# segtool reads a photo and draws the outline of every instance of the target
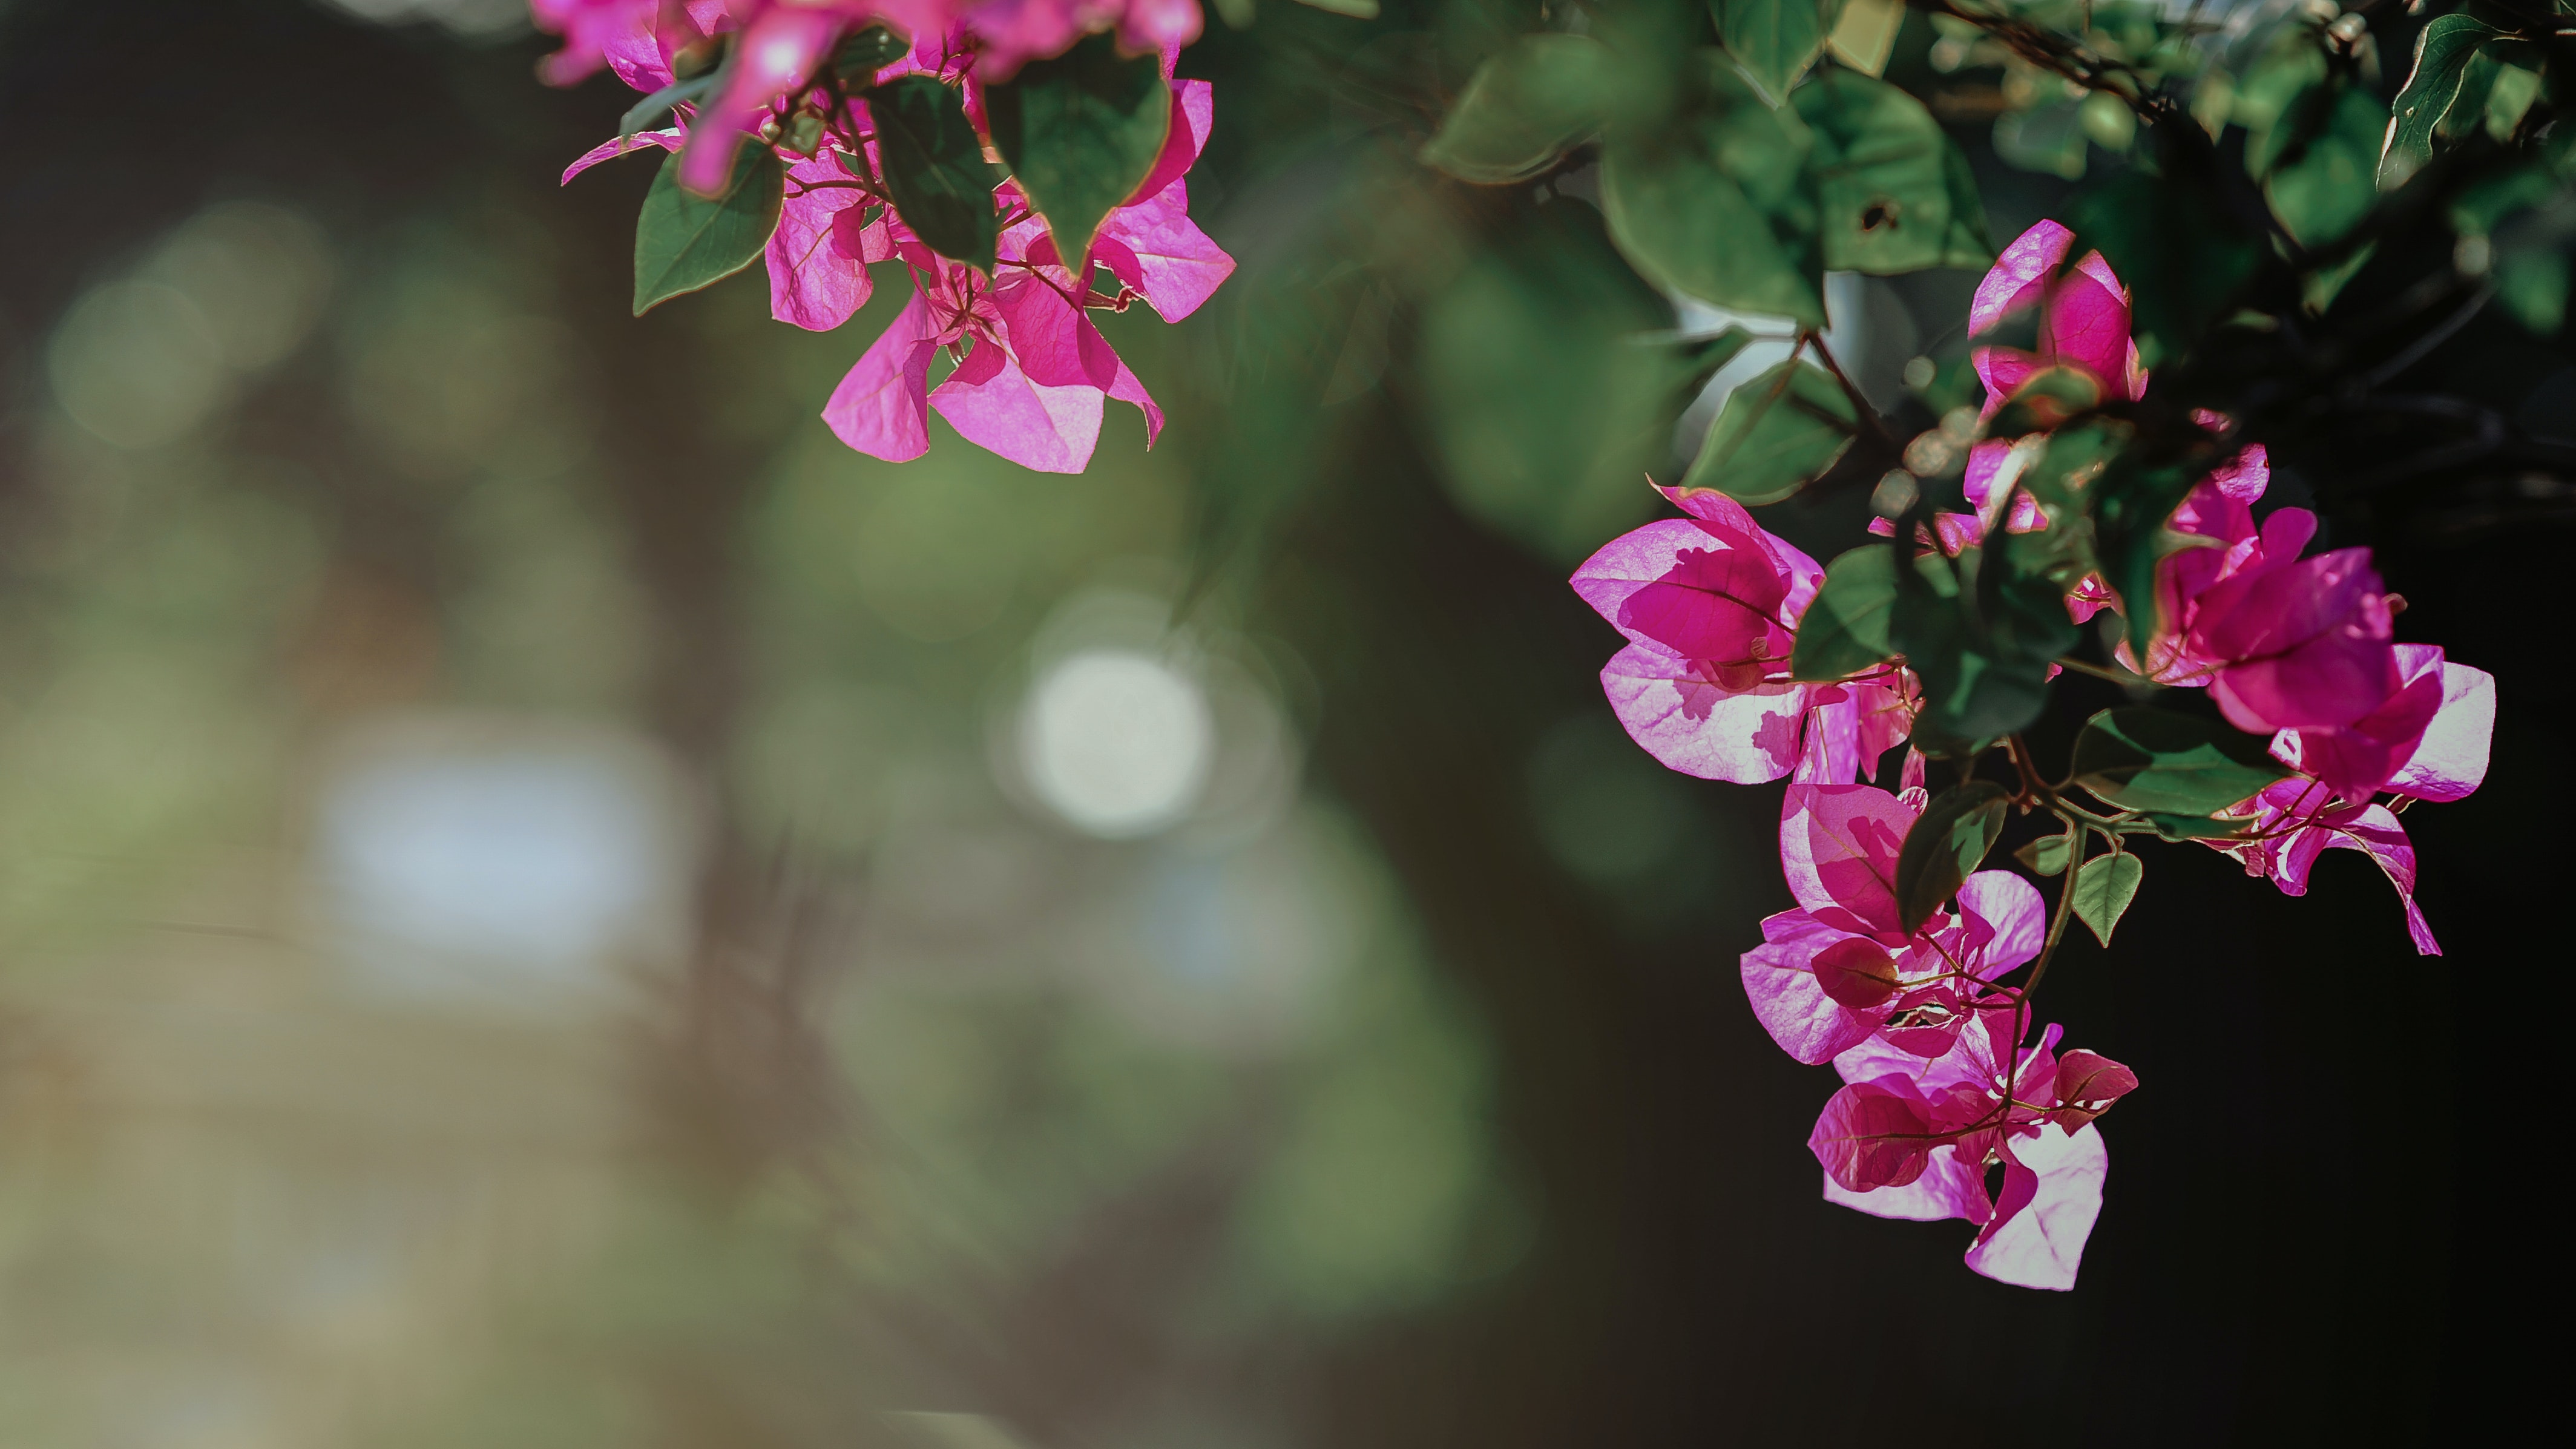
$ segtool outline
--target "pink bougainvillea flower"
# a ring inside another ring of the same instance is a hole
[[[866,303],[873,290],[866,264],[895,258],[891,212],[882,212],[872,221],[866,217],[866,193],[848,184],[848,176],[827,151],[812,158],[790,160],[780,220],[765,250],[774,318],[813,331],[836,329]]]
[[[667,55],[659,53],[659,31],[664,21],[664,0],[530,0],[531,15],[537,28],[563,37],[564,47],[541,63],[540,75],[549,85],[573,85],[608,64],[617,67],[621,79],[635,86],[637,78],[627,72],[649,54],[661,71],[660,78],[637,88],[651,91],[669,82]]]
[[[1798,683],[1787,676],[1797,623],[1822,581],[1823,571],[1807,555],[1765,531],[1740,504],[1713,490],[1661,489],[1688,517],[1654,521],[1606,545],[1574,573],[1572,588],[1630,641],[1602,671],[1604,690],[1631,738],[1667,767],[1702,778],[1755,784],[1789,774],[1848,783],[1867,771],[1909,730],[1911,692],[1900,672],[1892,669],[1837,684]]]
[[[1961,1217],[1980,1229],[1965,1253],[1968,1266],[1982,1275],[2022,1287],[2067,1290],[2075,1283],[2082,1253],[2099,1213],[2108,1155],[2093,1119],[2138,1083],[2129,1069],[2089,1051],[2052,1056],[2059,1031],[2050,1026],[2034,1048],[2014,1050],[2025,1021],[2017,1003],[1983,1009],[1950,1051],[1936,1058],[1912,1057],[1879,1040],[1865,1041],[1836,1057],[1834,1066],[1847,1083],[1820,1115],[1809,1147],[1825,1170],[1824,1197],[1876,1216],[1927,1221]],[[2004,1166],[2002,1192],[1990,1199],[1985,1183],[1988,1167]]]
[[[2056,221],[2041,220],[2003,250],[1974,295],[1969,322],[1971,336],[1988,332],[2012,315],[2035,306],[2041,311],[2034,350],[1989,346],[1973,350],[1970,361],[1986,391],[1979,421],[1990,420],[2017,389],[2040,372],[2063,366],[2091,374],[2109,398],[2132,402],[2143,396],[2147,380],[2131,337],[2129,294],[2100,252],[2090,252],[2071,268],[2064,267],[2074,234]],[[2011,440],[1991,439],[1972,445],[1961,485],[1972,514],[1936,513],[1927,529],[1944,551],[1955,555],[2000,525],[2016,532],[2037,529],[2045,520],[2035,500],[2009,486],[2038,448],[2028,445],[2018,456]],[[1884,518],[1871,523],[1871,531],[1885,537],[1893,526]],[[2001,517],[2008,498],[2013,500],[2009,520]]]
[[[1863,785],[1792,785],[1785,795],[1780,837],[1784,873],[1799,906],[1762,921],[1764,943],[1741,956],[1740,975],[1757,1018],[1787,1054],[1802,1062],[1818,1065],[1876,1035],[1914,1056],[1937,1057],[1950,1051],[1983,988],[2037,956],[2045,939],[2046,911],[2036,888],[2006,870],[1974,872],[1958,889],[1954,911],[1936,913],[1910,934],[1903,929],[1893,882],[1903,838],[1921,811],[1921,802]]]
[[[2371,800],[2381,790],[2406,799],[2441,802],[2462,799],[2480,786],[2487,770],[2495,704],[2493,676],[2446,660],[2437,646],[2398,645],[2405,686],[2381,709],[2348,727],[2283,731],[2273,739],[2273,755],[2303,773],[2284,779],[2224,813],[2250,820],[2243,839],[2207,842],[2240,860],[2250,875],[2270,878],[2286,895],[2305,895],[2313,864],[2325,849],[2357,849],[2376,861],[2399,894],[2411,938],[2421,954],[2442,954],[2415,899],[2416,852],[2394,810]]]
[[[893,250],[910,268],[918,289],[915,298],[845,377],[823,412],[836,434],[856,450],[896,462],[918,457],[927,449],[927,410],[934,407],[968,440],[1037,471],[1080,472],[1095,448],[1106,398],[1133,402],[1146,415],[1149,447],[1163,421],[1160,409],[1077,304],[1073,281],[1062,269],[1013,259],[998,268],[996,279],[930,252],[895,221],[887,221]],[[930,362],[941,348],[963,353],[954,372],[934,391],[926,384]],[[1026,223],[1005,234],[1021,236],[1014,250],[1026,246]]]
[[[2416,860],[2414,849],[2395,813],[2383,805],[2339,801],[2319,780],[2293,775],[2225,813],[2251,819],[2244,839],[2205,842],[2240,861],[2250,876],[2270,878],[2285,895],[2300,896],[2307,892],[2311,868],[2325,849],[2361,850],[2379,865],[2399,895],[2409,934],[2421,955],[2443,954],[2415,900]]]
[[[2343,800],[2366,800],[2381,790],[2430,800],[2456,800],[2474,791],[2485,775],[2495,707],[2493,677],[2485,671],[2447,661],[2439,645],[2401,644],[2393,646],[2402,684],[2379,709],[2345,726],[2283,730],[2273,739],[2272,754],[2291,768],[2319,780]]]
[[[2264,521],[2256,548],[2242,565],[2197,594],[2179,650],[2204,673],[2222,713],[2240,728],[2258,732],[2352,724],[2380,709],[2400,687],[2387,594],[2365,548],[2345,548],[2306,558],[2299,556],[2317,528],[2314,515],[2303,509],[2279,509]]]

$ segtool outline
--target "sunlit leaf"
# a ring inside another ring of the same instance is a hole
[[[2290,772],[2269,757],[2266,739],[2237,730],[2223,722],[2146,707],[2127,707],[2103,711],[2092,717],[2077,737],[2072,759],[2075,782],[2116,807],[2189,816],[2206,816],[2249,798]]]
[[[2497,34],[2494,28],[2466,13],[2437,15],[2419,32],[2413,69],[2393,104],[2385,134],[2385,149],[2376,168],[2378,187],[2394,191],[2430,159],[2435,131],[2459,94],[2471,60],[2480,45]]]
[[[2107,948],[2117,924],[2135,898],[2143,877],[2143,862],[2133,854],[2121,853],[2096,857],[2083,863],[2077,870],[2073,885],[2072,911]]]
[[[1962,196],[1954,183],[1954,145],[1922,103],[1898,87],[1830,66],[1792,94],[1792,103],[1814,137],[1810,165],[1818,187],[1820,239],[1825,267],[1891,276],[1941,265],[1983,266],[1993,255],[1972,183]],[[1971,239],[1963,256],[1955,242],[1959,234]]]
[[[1683,480],[1683,486],[1714,488],[1752,506],[1786,498],[1833,466],[1857,434],[1857,414],[1850,398],[1832,377],[1814,365],[1792,357],[1735,387]]]
[[[1700,88],[1669,125],[1612,135],[1604,146],[1602,204],[1614,241],[1641,273],[1662,287],[1741,312],[1788,317],[1806,326],[1823,327],[1821,254],[1812,186],[1803,179],[1808,133],[1793,111],[1776,111],[1764,103],[1721,54],[1710,51],[1697,72]]]

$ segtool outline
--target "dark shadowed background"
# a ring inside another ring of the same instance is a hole
[[[1174,418],[1158,450],[1120,412],[1085,476],[1026,474],[935,428],[930,458],[896,468],[842,450],[814,414],[895,302],[818,337],[767,321],[756,274],[631,319],[627,262],[648,160],[555,182],[630,100],[609,78],[552,92],[508,0],[12,0],[0,25],[0,1443],[75,1446],[1279,1446],[2485,1442],[2547,1374],[2564,1211],[2552,1206],[2557,794],[2571,688],[2558,623],[2570,542],[2565,505],[2497,481],[2351,492],[2368,439],[2314,439],[2275,452],[2275,498],[2313,499],[2410,602],[2398,630],[2499,676],[2494,769],[2479,796],[2407,815],[2443,957],[2418,959],[2370,862],[2337,852],[2295,901],[2201,848],[2159,849],[2115,951],[2076,935],[2043,1012],[2144,1080],[2103,1126],[2115,1167],[2076,1292],[2026,1293],[1967,1273],[1964,1225],[1885,1223],[1822,1203],[1804,1138],[1832,1077],[1783,1058],[1747,1012],[1733,962],[1786,897],[1770,844],[1779,793],[1667,775],[1622,739],[1594,684],[1615,638],[1562,584],[1571,563],[1652,506],[1634,480],[1539,464],[1546,436],[1488,466],[1426,421],[1424,347],[1490,348],[1499,369],[1571,365],[1516,342],[1509,278],[1558,275],[1489,238],[1539,204],[1412,172],[1402,94],[1425,31],[1519,24],[1504,8],[1402,6],[1369,23],[1275,3],[1182,58],[1217,85],[1217,130],[1191,195],[1242,270],[1198,317],[1105,324]],[[2483,319],[2417,370],[2576,435],[2569,352]],[[1959,344],[1964,275],[1837,294],[1873,377]],[[1778,531],[1823,557],[1857,540],[1858,498],[1772,509]],[[1994,232],[2007,239],[2063,193],[2055,180],[1996,172]],[[2115,689],[2076,678],[2037,740],[2051,757]],[[1086,706],[1138,679],[1161,713]],[[1551,200],[1583,246],[1580,185]]]

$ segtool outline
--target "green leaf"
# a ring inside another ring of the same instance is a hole
[[[768,147],[745,144],[738,155],[725,193],[711,201],[688,193],[678,181],[679,155],[672,155],[657,174],[639,214],[635,251],[634,314],[638,316],[667,299],[703,288],[744,268],[761,254],[782,213],[785,169]]]
[[[1817,0],[1711,0],[1710,7],[1726,49],[1775,104],[1787,97],[1794,82],[1821,53],[1827,34],[1834,29],[1843,7],[1839,0],[1820,5]]]
[[[2242,835],[2255,821],[2254,817],[2180,815],[2160,812],[2145,812],[2144,818],[2160,838],[2174,842],[2234,838]]]
[[[1940,267],[1978,270],[1987,266],[1996,255],[1976,177],[1964,152],[1954,144],[1944,147],[1944,179],[1950,198],[1950,226],[1944,238]]]
[[[2501,65],[2482,109],[2482,121],[2490,136],[2501,143],[2510,141],[2519,128],[2526,113],[2541,92],[2541,78],[2537,69],[2508,61]]]
[[[1849,446],[1857,429],[1856,412],[1848,396],[1828,373],[1793,357],[1736,386],[1681,483],[1684,488],[1714,488],[1746,504],[1759,505],[1784,499],[1829,469]]]
[[[1848,0],[1826,38],[1826,47],[1838,62],[1872,78],[1882,74],[1907,12],[1902,0]]]
[[[2082,100],[2060,94],[2023,111],[2008,111],[1996,119],[1991,139],[1997,156],[2018,169],[2075,180],[2084,176],[2088,161],[2088,139],[2082,123]]]
[[[2014,857],[2034,873],[2044,877],[2056,875],[2065,869],[2071,847],[2070,836],[2062,833],[2040,836],[2014,851]]]
[[[1671,121],[1660,127],[1615,128],[1605,143],[1601,177],[1602,205],[1614,241],[1640,273],[1658,286],[1744,313],[1787,317],[1809,328],[1825,326],[1817,210],[1804,165],[1810,137],[1793,110],[1772,110],[1720,51],[1699,57],[1695,92]]]
[[[1360,19],[1375,19],[1380,13],[1379,0],[1299,0],[1304,4],[1327,12]]]
[[[1791,661],[1791,676],[1797,680],[1828,681],[1843,679],[1876,666],[1895,652],[1889,638],[1889,611],[1897,596],[1895,548],[1884,544],[1868,544],[1845,552],[1828,565],[1824,582],[1801,619]]]
[[[1607,120],[1616,73],[1610,49],[1588,36],[1546,33],[1527,36],[1481,64],[1420,155],[1424,163],[1473,184],[1503,184],[1526,180],[1553,168],[1569,150],[1596,135]]]
[[[2133,854],[2119,853],[2089,859],[2079,867],[2074,878],[2072,910],[2106,948],[2117,924],[2134,899],[2143,879],[2143,862]]]
[[[2179,172],[2157,176],[2142,169],[2124,168],[2076,194],[2058,214],[2078,235],[2071,255],[2098,247],[2133,294],[2133,324],[2145,366],[2163,366],[2188,353],[2207,329],[2232,306],[2238,289],[2255,273],[2265,250],[2219,202],[2213,188]]]
[[[711,87],[718,78],[718,73],[711,71],[688,79],[676,81],[643,98],[622,115],[619,124],[619,135],[625,138],[653,128],[681,102],[693,100]]]
[[[1827,67],[1791,95],[1792,104],[1814,137],[1810,163],[1818,190],[1822,257],[1826,268],[1892,276],[1943,265],[1957,265],[1957,228],[1964,225],[1973,241],[1969,265],[1982,266],[1993,257],[1972,183],[1963,199],[1953,185],[1956,148],[1923,104],[1896,86],[1847,70]]]
[[[2264,194],[2288,233],[2303,246],[2320,246],[2342,236],[2369,211],[2376,199],[2372,176],[2382,139],[2390,131],[2388,112],[2376,98],[2358,87],[2340,87],[2324,124],[2292,161],[2273,167],[2263,178]]]
[[[2414,69],[2396,98],[2385,134],[2385,148],[2377,167],[2377,184],[2381,190],[2395,190],[2430,160],[2434,133],[2458,95],[2471,60],[2480,45],[2499,33],[2492,27],[2462,12],[2435,17],[2418,35]]]
[[[1910,829],[1901,847],[1895,885],[1902,927],[1910,933],[1950,900],[1966,877],[1980,866],[2002,828],[2009,792],[1990,781],[1969,781],[1934,796]]]
[[[2034,373],[2015,389],[1989,422],[1986,436],[1996,439],[2018,438],[2026,434],[2051,432],[2074,416],[2094,409],[2101,401],[2100,383],[2083,369],[2051,367]]]
[[[2247,799],[2290,772],[2268,757],[2265,740],[2221,722],[2135,705],[2093,715],[2077,737],[2072,759],[2075,782],[2106,801],[2121,808],[2187,816],[2206,816]]]
[[[997,180],[962,104],[960,93],[925,74],[900,76],[868,96],[869,115],[875,127],[886,186],[900,218],[933,252],[990,271],[995,267],[998,220],[993,194]]]
[[[835,52],[831,64],[832,71],[846,89],[863,89],[871,85],[877,72],[903,58],[910,50],[909,44],[881,24],[873,24],[845,39]]]
[[[1499,232],[1455,277],[1423,302],[1417,345],[1430,449],[1441,483],[1461,511],[1546,556],[1572,563],[1660,503],[1639,476],[1666,466],[1679,413],[1711,371],[1743,343],[1742,333],[1679,345],[1644,340],[1674,326],[1671,304],[1645,284],[1608,243],[1598,211],[1576,199],[1541,204],[1528,222]]]
[[[1025,196],[1045,219],[1059,256],[1077,277],[1084,276],[1092,240],[1106,214],[1129,199],[1151,171],[1168,134],[1172,101],[1154,54],[1120,58],[1113,34],[1088,36],[1058,57],[1025,63],[1011,82],[989,87],[983,92],[992,139]]]

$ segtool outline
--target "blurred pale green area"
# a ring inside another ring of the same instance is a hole
[[[1297,783],[1298,665],[1279,645],[1161,621],[1183,573],[1184,477],[1121,415],[1087,475],[1041,479],[940,434],[927,460],[893,468],[842,450],[806,409],[899,298],[822,339],[769,323],[750,279],[679,304],[733,381],[707,416],[757,470],[745,511],[739,699],[713,758],[687,758],[654,735],[655,594],[604,479],[601,348],[550,300],[547,220],[495,201],[354,249],[284,201],[210,208],[99,275],[23,368],[36,506],[8,536],[0,634],[0,1443],[210,1449],[328,1446],[1024,1444],[1048,1423],[1087,1443],[1261,1446],[1295,1437],[1247,1371],[1508,1269],[1533,1231],[1492,1135],[1490,1048],[1435,976],[1387,868],[1338,809]],[[1209,758],[1163,828],[1093,840],[1054,814],[1014,735],[1050,662],[1111,646],[1155,659],[1204,699]],[[300,429],[349,440],[332,479],[273,445],[280,396]],[[1158,340],[1141,318],[1116,336],[1150,376]]]

